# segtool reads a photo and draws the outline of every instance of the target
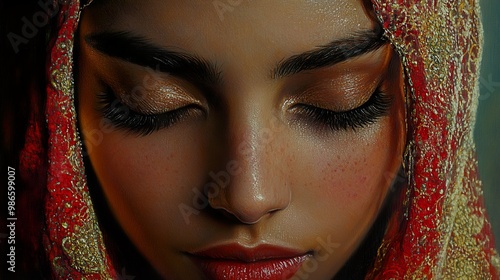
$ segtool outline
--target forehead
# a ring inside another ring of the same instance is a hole
[[[213,1],[201,0],[107,0],[97,0],[90,6],[93,22],[101,29],[123,29],[137,33],[157,41],[168,40],[169,42],[182,41],[199,34],[200,40],[224,39],[226,44],[240,40],[255,41],[256,37],[260,37],[268,41],[283,41],[287,42],[301,40],[312,42],[324,43],[336,38],[344,37],[358,30],[372,28],[373,24],[368,17],[361,0],[217,0]]]

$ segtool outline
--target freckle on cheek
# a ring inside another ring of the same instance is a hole
[[[362,184],[366,183],[367,179],[367,177],[366,176],[362,176],[360,180],[361,185]]]
[[[351,199],[355,199],[354,200],[358,198],[358,193],[356,192],[346,192],[346,196]]]

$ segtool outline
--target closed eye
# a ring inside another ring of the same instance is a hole
[[[109,88],[108,90],[98,95],[100,106],[99,110],[103,116],[110,121],[113,126],[142,136],[148,135],[161,129],[170,127],[188,118],[197,118],[206,116],[205,110],[199,104],[191,104],[158,114],[145,114],[133,110],[118,99]]]
[[[289,112],[295,115],[294,120],[297,121],[304,122],[310,125],[316,130],[323,132],[327,129],[331,131],[354,130],[365,127],[376,122],[381,117],[387,115],[392,102],[392,98],[378,90],[371,95],[370,99],[360,106],[356,108],[346,111],[334,111],[307,104],[300,103],[293,105],[289,108]]]

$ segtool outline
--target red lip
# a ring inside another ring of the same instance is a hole
[[[275,280],[282,280],[291,278],[297,271],[310,254],[295,250],[271,245],[262,245],[252,248],[244,247],[237,244],[229,244],[214,247],[200,251],[191,254],[194,261],[200,268],[208,279],[212,280],[227,279],[239,279],[256,280],[260,279]]]

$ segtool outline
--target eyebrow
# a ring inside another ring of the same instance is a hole
[[[221,74],[217,66],[200,57],[170,50],[159,47],[151,43],[145,38],[133,34],[129,32],[101,32],[103,33],[92,34],[85,37],[85,41],[94,49],[108,56],[132,63],[140,66],[147,67],[176,76],[195,80],[207,85],[221,84]]]
[[[85,41],[94,49],[108,56],[132,63],[140,66],[152,68],[169,74],[198,82],[208,86],[222,84],[221,72],[217,65],[197,56],[166,49],[155,45],[145,38],[133,34],[129,32],[120,31],[118,32],[106,32],[91,34],[85,37]],[[270,74],[273,79],[278,79],[305,71],[331,66],[349,59],[375,50],[385,44],[386,40],[383,36],[382,27],[374,30],[367,30],[358,32],[348,37],[333,41],[326,45],[318,47],[316,49],[292,56],[279,62]]]
[[[358,32],[348,37],[333,41],[328,44],[306,52],[293,56],[278,63],[278,64],[272,72],[272,78],[280,78],[301,72],[331,66],[347,60],[376,50],[385,44],[386,40],[383,34],[383,29],[379,27],[373,30],[366,30]]]

